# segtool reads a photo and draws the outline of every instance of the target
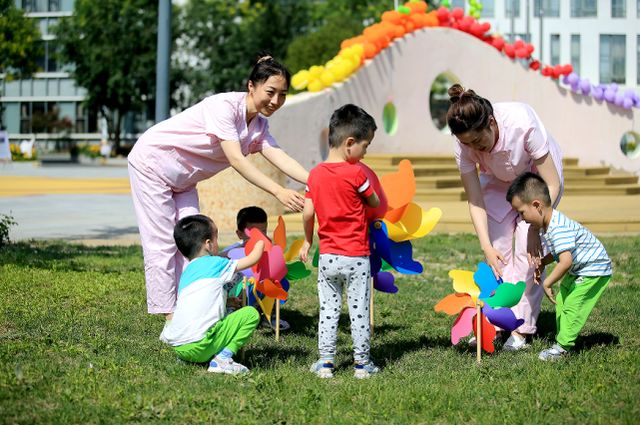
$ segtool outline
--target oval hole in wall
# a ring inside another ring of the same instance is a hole
[[[460,83],[460,81],[455,75],[448,71],[446,71],[437,75],[430,87],[429,100],[429,109],[431,116],[431,120],[437,129],[445,132],[448,128],[446,121],[446,116],[449,106],[449,97],[447,93],[449,87],[456,83]]]

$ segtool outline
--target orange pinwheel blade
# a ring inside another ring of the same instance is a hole
[[[388,203],[390,209],[394,209],[402,207],[408,204],[414,197],[416,190],[416,186],[415,177],[410,160],[403,159],[398,165],[398,172],[385,175],[380,178]]]
[[[475,307],[475,306],[470,296],[466,294],[459,294],[455,293],[448,295],[439,302],[438,302],[434,308],[436,312],[443,312],[449,315],[456,315],[465,308],[471,307]]]
[[[245,254],[249,254],[253,249],[255,245],[259,240],[263,240],[265,244],[264,252],[268,252],[272,248],[272,244],[269,238],[265,235],[258,229],[254,227],[248,230],[249,239],[245,245]]]
[[[275,229],[274,228],[273,239],[274,243],[282,248],[283,252],[285,251],[286,247],[286,228],[285,223],[281,215],[278,218],[278,223]]]
[[[279,281],[273,281],[269,279],[265,279],[256,285],[259,291],[263,293],[268,297],[269,297],[281,300],[287,300],[288,294],[282,287]]]

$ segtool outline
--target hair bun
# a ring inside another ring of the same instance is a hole
[[[269,55],[266,55],[259,58],[256,63],[259,64],[266,61],[271,60],[273,60],[273,57]]]

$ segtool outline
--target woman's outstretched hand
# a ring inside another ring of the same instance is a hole
[[[294,190],[290,189],[283,188],[275,194],[276,197],[285,207],[291,211],[296,212],[302,212],[304,205],[304,196]]]
[[[496,249],[492,246],[489,246],[484,252],[487,263],[491,268],[496,278],[497,279],[502,277],[502,267],[506,264],[503,255]]]

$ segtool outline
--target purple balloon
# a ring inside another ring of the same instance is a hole
[[[611,88],[607,88],[604,93],[604,98],[609,102],[613,102],[615,99],[616,95],[615,91],[610,89]]]
[[[580,78],[579,77],[576,73],[572,72],[567,77],[568,84],[572,85],[575,83],[579,82]]]
[[[572,91],[577,92],[578,92],[580,88],[579,87],[579,81],[575,81],[577,82],[573,82],[570,86]]]
[[[634,103],[632,99],[627,97],[626,96],[623,100],[622,107],[626,109],[630,109],[633,107]]]
[[[609,89],[610,88],[615,92],[617,92],[619,87],[618,84],[614,83],[612,83],[609,85]]]
[[[584,95],[589,95],[591,91],[591,84],[588,78],[583,78],[585,79],[580,80],[579,87],[580,85],[580,89]]]
[[[593,98],[598,101],[602,101],[602,100],[604,97],[604,92],[601,88],[595,87],[592,93]]]
[[[565,75],[562,79],[562,83],[566,85],[569,85],[569,82],[568,75]]]
[[[619,93],[621,92],[617,93],[616,93],[615,97],[614,102],[617,106],[622,106],[623,104],[624,98],[625,100],[623,93]]]

